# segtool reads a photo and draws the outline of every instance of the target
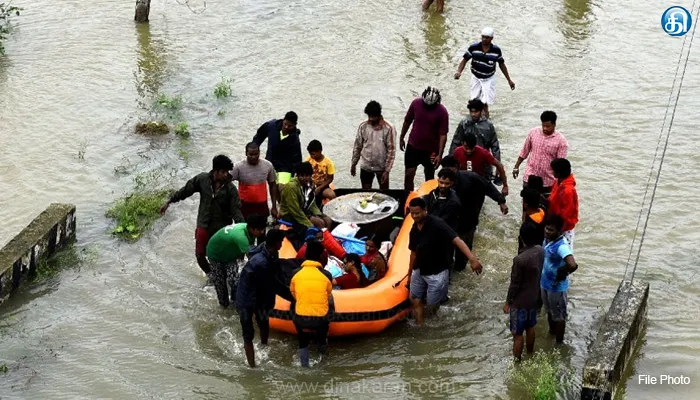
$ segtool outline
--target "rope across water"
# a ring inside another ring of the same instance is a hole
[[[680,96],[687,67],[698,22],[698,16],[700,16],[700,8],[697,8],[693,22],[695,22],[692,30],[686,56],[672,109],[670,121],[665,135],[665,139],[659,162],[658,170],[652,187],[651,182],[662,139],[664,135],[664,129],[669,111],[672,105],[674,91],[685,51],[685,46],[688,36],[686,35],[684,39],[677,63],[677,67],[669,96],[668,105],[665,113],[654,156],[650,169],[649,175],[639,215],[624,274],[623,280],[627,277],[627,273],[634,250],[636,240],[639,230],[640,223],[644,214],[646,201],[650,188],[652,189],[643,227],[641,234],[632,272],[630,282],[633,283],[652,209],[653,204],[658,186],[674,120],[678,103]],[[695,6],[696,0],[694,0],[691,10],[691,16]]]

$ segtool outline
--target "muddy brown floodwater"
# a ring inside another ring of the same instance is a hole
[[[196,198],[177,204],[137,244],[126,244],[113,238],[104,211],[147,173],[163,184],[179,185],[194,174],[209,168],[211,157],[220,152],[242,159],[244,145],[262,122],[295,109],[305,142],[318,137],[337,166],[340,186],[360,185],[349,176],[349,150],[366,102],[374,98],[383,104],[385,118],[398,128],[410,100],[430,84],[441,88],[452,130],[467,111],[468,81],[452,79],[461,53],[486,25],[493,26],[517,89],[511,92],[499,72],[497,102],[491,113],[500,138],[505,166],[510,171],[527,132],[546,108],[559,113],[559,130],[567,137],[580,196],[581,220],[576,232],[576,258],[581,267],[574,275],[570,292],[571,314],[562,359],[575,370],[573,387],[578,388],[585,355],[623,274],[682,41],[664,34],[659,23],[661,13],[672,4],[657,0],[638,2],[615,0],[447,1],[444,16],[422,13],[419,0],[225,1],[189,2],[196,14],[176,1],[153,0],[150,25],[133,25],[133,2],[18,0],[13,4],[26,8],[6,44],[7,56],[0,59],[0,221],[0,242],[6,242],[51,202],[70,202],[78,205],[78,259],[54,275],[29,286],[4,306],[0,323],[0,357],[11,370],[0,378],[1,398],[300,398],[291,383],[318,384],[312,398],[523,398],[522,390],[507,382],[511,346],[507,322],[501,310],[516,244],[518,190],[510,191],[511,214],[503,218],[494,203],[486,204],[475,247],[486,269],[482,276],[460,275],[451,285],[452,302],[421,330],[403,323],[372,339],[331,341],[331,354],[320,366],[304,372],[297,366],[295,338],[274,333],[269,348],[258,353],[261,368],[246,369],[237,315],[219,309],[213,291],[200,289],[203,281],[193,257]],[[699,52],[692,53],[637,276],[651,282],[648,326],[624,396],[631,399],[689,398],[700,389],[700,291],[698,287],[698,167]],[[184,103],[177,120],[187,121],[192,134],[189,143],[170,137],[148,138],[132,134],[135,123],[155,118],[154,98],[159,94],[181,95]],[[690,376],[688,386],[638,385],[637,374]],[[217,100],[212,91],[223,76],[232,78],[232,98]],[[404,153],[399,153],[390,186],[400,188]],[[540,325],[537,348],[552,348]],[[577,388],[564,397],[576,397]]]

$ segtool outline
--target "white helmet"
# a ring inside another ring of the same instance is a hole
[[[434,105],[440,103],[441,99],[441,97],[440,93],[438,89],[433,87],[427,87],[427,89],[423,92],[422,97],[423,100],[426,105]]]

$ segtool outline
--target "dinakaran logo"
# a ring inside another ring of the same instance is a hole
[[[689,11],[685,8],[681,6],[671,6],[662,15],[661,20],[662,28],[668,35],[676,37],[685,35],[690,29],[692,25],[692,17]]]

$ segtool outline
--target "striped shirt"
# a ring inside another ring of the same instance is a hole
[[[271,162],[261,158],[257,165],[251,165],[245,160],[236,163],[233,169],[230,173],[233,179],[239,181],[238,189],[242,203],[256,204],[263,203],[267,204],[267,184],[276,182],[276,172]]]
[[[358,161],[361,161],[360,168],[366,171],[376,172],[389,171],[392,169],[395,157],[395,142],[396,132],[392,125],[385,121],[375,127],[364,120],[358,128],[355,140],[351,165],[357,165]]]
[[[491,77],[495,74],[497,63],[504,62],[501,49],[496,44],[491,44],[490,49],[485,52],[483,50],[481,41],[471,45],[465,53],[464,57],[467,61],[471,59],[471,72],[476,78],[483,79],[487,79]]]
[[[568,149],[568,143],[564,136],[557,131],[548,136],[544,134],[541,127],[537,127],[530,130],[520,153],[519,158],[528,159],[527,165],[523,179],[526,183],[529,176],[533,174],[542,178],[544,187],[550,187],[554,184],[555,180],[550,164],[554,159],[561,158],[566,158]]]

